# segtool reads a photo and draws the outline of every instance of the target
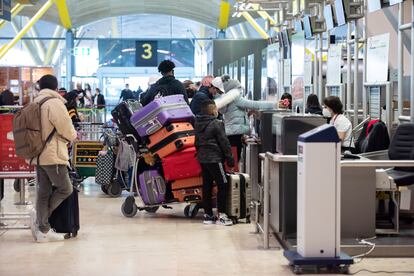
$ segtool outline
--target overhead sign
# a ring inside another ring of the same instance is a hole
[[[158,64],[158,41],[136,41],[136,66],[139,67],[156,67]]]
[[[11,0],[0,0],[0,18],[7,21],[11,21]]]
[[[74,55],[77,56],[90,56],[91,52],[91,49],[88,47],[75,47],[74,50]]]

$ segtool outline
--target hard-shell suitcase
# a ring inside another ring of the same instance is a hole
[[[161,159],[167,156],[185,148],[192,147],[194,146],[195,138],[195,133],[193,128],[190,123],[172,123],[161,129],[149,137],[149,141],[148,148],[152,153],[158,155]]]
[[[127,135],[132,135],[139,141],[140,141],[140,137],[137,132],[135,128],[132,125],[130,120],[132,115],[135,110],[136,112],[135,108],[131,107],[131,105],[126,102],[121,103],[115,107],[111,113],[113,118],[118,126],[118,127],[122,134]]]
[[[233,219],[237,221],[239,219],[246,219],[248,222],[250,219],[250,206],[252,198],[252,188],[250,184],[250,176],[246,174],[240,173],[234,174],[228,174],[228,185],[227,206],[226,211],[228,216]]]
[[[76,237],[80,228],[79,204],[78,193],[79,192],[74,186],[73,193],[66,199],[54,210],[49,218],[49,222],[52,228],[56,230],[56,232],[61,233],[65,233],[67,238],[72,237]]]
[[[164,180],[157,170],[150,170],[142,172],[139,177],[139,190],[141,197],[143,201],[146,205],[152,205],[159,204],[165,201],[166,187]]]
[[[174,198],[178,200],[180,202],[188,202],[201,201],[202,199],[202,187],[193,187],[191,188],[190,188],[175,190],[172,191]]]
[[[163,97],[156,99],[132,115],[131,122],[141,137],[145,137],[154,133],[169,123],[174,122],[193,121],[194,116],[190,108],[182,95],[173,95],[171,96]]]
[[[196,177],[201,175],[201,167],[195,155],[196,151],[195,147],[191,147],[184,150],[171,155],[162,159],[162,163],[164,174],[165,179],[168,181]]]
[[[189,178],[176,180],[171,183],[172,189],[172,190],[176,190],[189,188],[194,187],[198,187],[203,185],[203,182],[202,177],[193,177]]]

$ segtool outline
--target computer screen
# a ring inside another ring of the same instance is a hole
[[[403,2],[403,0],[389,0],[389,4],[392,5],[398,4]]]
[[[346,17],[346,13],[343,0],[335,0],[335,9],[338,26],[341,26],[346,24],[347,22]]]
[[[310,16],[304,16],[303,19],[304,26],[305,38],[312,38],[313,36],[313,31],[312,27],[311,20]]]
[[[333,9],[331,5],[326,5],[324,8],[324,15],[326,23],[327,30],[333,30],[331,29],[335,28],[336,24],[334,16]]]
[[[381,9],[382,8],[381,4],[381,0],[368,0],[368,12],[373,12]]]

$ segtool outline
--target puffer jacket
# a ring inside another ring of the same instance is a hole
[[[226,83],[224,83],[226,92],[225,94],[215,100],[217,107],[224,118],[226,134],[227,136],[249,134],[250,129],[249,125],[249,121],[247,115],[247,110],[270,110],[276,108],[276,103],[267,101],[254,101],[243,98],[243,92],[241,86],[240,86],[226,90]]]
[[[198,161],[202,164],[215,163],[221,163],[226,160],[228,164],[232,168],[234,165],[234,161],[231,150],[231,146],[229,141],[225,134],[223,122],[210,115],[200,115],[196,116],[195,127],[195,146],[197,150],[197,157]]]
[[[39,102],[46,97],[50,97],[53,99],[50,99],[43,104],[41,108],[42,136],[46,139],[52,132],[56,128],[56,132],[51,139],[46,145],[39,158],[40,165],[68,165],[69,157],[67,143],[76,140],[77,134],[73,126],[65,105],[66,102],[64,98],[60,96],[57,92],[49,89],[42,89],[34,101]],[[37,165],[37,157],[32,162]]]
[[[173,76],[164,76],[153,85],[151,87],[145,94],[141,96],[141,104],[144,106],[148,104],[154,100],[154,99],[160,91],[161,88],[165,93],[163,96],[178,95],[183,95],[185,101],[189,104],[187,93],[182,83]]]

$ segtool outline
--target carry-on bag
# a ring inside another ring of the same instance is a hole
[[[169,123],[174,122],[184,122],[193,120],[194,116],[190,108],[184,99],[183,95],[174,95],[170,96],[158,98],[153,101],[132,115],[131,122],[141,137],[145,137],[154,133]]]
[[[49,222],[52,228],[56,230],[56,232],[61,233],[66,233],[65,238],[76,237],[80,228],[79,204],[78,193],[79,192],[75,186],[73,189],[73,193],[67,198],[54,210],[49,218]]]
[[[226,214],[231,218],[237,221],[239,219],[246,219],[248,222],[250,219],[250,206],[252,198],[252,188],[250,184],[250,176],[246,174],[240,173],[233,174],[228,174],[228,188],[227,203]]]
[[[165,201],[166,187],[164,180],[157,170],[148,170],[139,175],[139,190],[141,197],[143,201],[146,205],[152,205],[159,204]]]
[[[100,153],[97,158],[96,167],[97,165],[96,169],[95,182],[101,186],[108,185],[112,182],[114,175],[115,170],[114,169],[114,155],[112,151],[109,150],[105,152],[100,152]]]
[[[157,155],[161,158],[163,158],[167,156],[185,148],[192,147],[194,146],[195,138],[195,133],[193,128],[190,123],[172,123],[161,129],[152,135],[148,137],[149,142],[148,147],[149,151]]]
[[[189,188],[194,187],[200,187],[204,184],[203,183],[202,177],[193,177],[189,178],[176,180],[171,183],[171,186],[172,190],[177,190]]]
[[[164,174],[166,181],[190,178],[193,177],[197,177],[201,175],[201,167],[195,155],[196,151],[195,147],[191,147],[181,151],[168,156],[162,159],[162,163]]]
[[[119,129],[123,135],[132,135],[139,141],[140,141],[140,137],[137,132],[135,128],[132,125],[130,121],[134,109],[132,109],[130,105],[126,102],[121,103],[115,107],[111,113],[113,118]]]

